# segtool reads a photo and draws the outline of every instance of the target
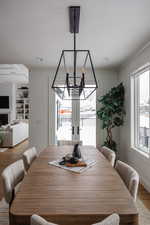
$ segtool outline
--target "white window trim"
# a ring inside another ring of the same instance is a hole
[[[132,73],[130,75],[130,110],[130,125],[131,135],[130,139],[131,149],[132,149],[137,152],[143,155],[144,157],[149,158],[150,156],[150,148],[148,153],[144,152],[142,149],[138,148],[135,144],[137,140],[135,140],[136,134],[134,133],[138,133],[136,127],[135,123],[136,119],[135,117],[137,117],[137,112],[135,112],[136,108],[137,108],[136,105],[138,101],[137,99],[139,99],[138,97],[138,93],[135,93],[136,90],[134,86],[138,84],[135,84],[135,78],[136,76],[140,76],[143,73],[148,70],[150,71],[150,63],[148,62],[143,66],[137,69]]]
[[[147,63],[139,68],[133,71],[130,75],[131,77],[135,76],[133,77],[138,76],[142,73],[149,69],[150,69],[150,62]]]

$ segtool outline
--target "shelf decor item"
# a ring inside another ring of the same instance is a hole
[[[79,28],[80,10],[80,6],[70,6],[69,9],[70,31],[73,35],[73,38],[74,46],[73,50],[62,50],[62,51],[55,75],[52,85],[52,87],[59,97],[64,100],[84,100],[88,98],[98,87],[97,81],[96,79],[95,72],[92,60],[91,55],[89,50],[85,50],[77,49],[76,46],[76,34],[79,33]]]
[[[29,89],[27,85],[25,86],[26,85],[20,86],[19,84],[19,86],[16,90],[16,98],[17,96],[16,101],[16,119],[24,120],[28,120],[29,118]]]
[[[24,89],[23,94],[23,98],[28,98],[28,90],[25,91]]]

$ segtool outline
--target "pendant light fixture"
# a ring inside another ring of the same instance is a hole
[[[91,55],[89,50],[82,50],[76,49],[76,34],[79,33],[79,28],[80,10],[80,6],[70,6],[69,9],[70,32],[71,33],[73,34],[74,47],[73,50],[62,50],[62,51],[55,75],[52,85],[52,87],[57,94],[61,99],[68,100],[84,100],[88,98],[98,87],[98,86],[93,65]]]

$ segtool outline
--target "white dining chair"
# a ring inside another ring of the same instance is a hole
[[[30,167],[32,163],[38,156],[37,152],[35,147],[33,147],[29,149],[23,153],[23,159],[26,172],[27,170],[28,172],[28,170]]]
[[[82,145],[82,141],[78,141],[64,140],[58,140],[57,142],[58,146],[69,145],[73,145],[77,144]]]
[[[92,225],[119,225],[119,221],[120,221],[118,214],[114,214],[116,213],[113,214],[105,219],[101,222],[99,222],[95,224]],[[32,214],[31,221],[31,225],[53,225],[53,223],[49,222],[46,221],[46,220],[39,216],[34,214],[33,216]]]
[[[41,217],[35,214],[31,216],[31,225],[54,225],[54,223],[49,222],[44,219]]]
[[[5,200],[9,205],[10,206],[15,196],[16,190],[17,185],[23,180],[25,173],[25,171],[23,161],[22,159],[19,160],[13,163],[3,170],[2,175],[3,188],[4,192],[4,196]]]
[[[124,182],[132,196],[134,200],[135,202],[136,200],[138,190],[139,182],[139,176],[136,170],[127,164],[123,162],[118,160],[115,167],[118,173]]]
[[[100,151],[110,163],[112,166],[113,167],[114,167],[116,158],[116,155],[114,151],[109,148],[105,146],[102,146],[100,149]]]
[[[120,221],[119,215],[115,213],[109,216],[105,219],[103,221],[93,224],[94,225],[119,225]]]

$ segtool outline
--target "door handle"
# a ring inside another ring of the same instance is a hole
[[[72,126],[72,135],[74,135],[74,126]]]
[[[80,131],[79,126],[77,126],[77,135],[79,135]]]

